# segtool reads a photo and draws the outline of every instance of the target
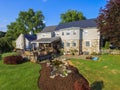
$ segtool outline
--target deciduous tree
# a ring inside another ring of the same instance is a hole
[[[83,20],[87,18],[82,14],[84,13],[74,10],[68,10],[67,12],[63,13],[62,12],[60,19],[61,17],[61,22],[59,23],[64,23],[69,22]]]
[[[5,36],[6,33],[1,31],[0,32],[0,38]]]
[[[97,19],[97,25],[99,29],[102,36],[107,39],[112,43],[113,43],[113,45],[120,47],[120,0],[109,0],[106,5],[104,9],[103,7],[100,11],[100,13]]]
[[[29,9],[28,11],[21,11],[18,16],[18,17],[15,22],[13,22],[9,25],[7,26],[8,30],[6,34],[6,37],[8,37],[12,39],[13,40],[15,40],[18,36],[20,33],[26,34],[30,32],[36,33],[41,31],[45,26],[44,22],[43,24],[44,17],[41,11],[36,11],[36,12],[32,10],[34,9]]]

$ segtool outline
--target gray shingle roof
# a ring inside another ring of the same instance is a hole
[[[48,26],[44,28],[41,32],[42,33],[47,32],[51,32],[55,31],[56,26]]]
[[[96,27],[97,26],[95,20],[97,19],[86,19],[88,20],[83,20],[71,22],[62,24],[60,24],[57,26],[58,25],[52,26],[48,26],[43,29],[40,33],[50,32],[54,32],[54,31],[66,28],[75,27],[85,28],[92,27]]]
[[[37,37],[34,33],[33,35],[25,34],[24,37],[28,39],[30,41],[36,40],[37,38]]]
[[[42,38],[31,42],[34,43],[38,42],[41,43],[51,43],[55,41],[59,41],[60,39],[60,37],[54,37],[50,38]]]
[[[56,28],[56,30],[67,28],[74,27],[86,28],[91,27],[96,27],[96,23],[95,20],[97,19],[86,19],[88,20],[83,20],[71,22],[62,24],[59,24]]]

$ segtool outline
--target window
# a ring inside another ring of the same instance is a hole
[[[64,32],[62,32],[62,35],[64,35]]]
[[[73,35],[76,35],[76,32],[74,30]]]
[[[70,35],[69,31],[68,33],[67,31],[66,35]]]
[[[89,47],[90,47],[90,41],[86,41],[86,46]]]
[[[67,43],[66,46],[69,47],[70,47],[70,43]]]
[[[58,36],[59,36],[58,32],[57,35]]]
[[[62,48],[64,48],[64,42],[62,42]]]
[[[73,43],[73,47],[76,47],[76,43],[74,41]]]

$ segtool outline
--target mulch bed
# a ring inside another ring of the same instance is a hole
[[[41,66],[42,67],[40,71],[40,76],[38,80],[38,86],[40,89],[41,90],[90,90],[89,84],[87,80],[80,74],[79,73],[77,69],[78,68],[76,68],[72,66],[70,66],[66,67],[70,70],[72,70],[72,74],[71,72],[68,76],[65,77],[57,76],[54,78],[50,78],[51,67],[50,69],[50,67],[46,67],[46,63],[42,63]]]

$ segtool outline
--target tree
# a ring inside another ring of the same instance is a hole
[[[11,41],[10,42],[9,38],[3,37],[1,38],[0,39],[0,53],[8,52],[12,51],[13,47]]]
[[[1,31],[0,32],[0,38],[5,36],[6,33]]]
[[[97,25],[102,36],[106,39],[110,41],[110,43],[111,43],[116,46],[119,46],[120,48],[120,41],[119,43],[120,39],[120,0],[110,0],[106,3],[108,4],[104,7],[106,8],[101,9],[100,12],[100,13],[97,19]]]
[[[14,40],[21,34],[19,33],[28,34],[30,32],[36,33],[41,31],[45,26],[44,22],[43,24],[44,17],[41,11],[38,11],[34,12],[33,9],[29,9],[28,11],[22,11],[20,12],[18,17],[15,22],[13,22],[9,25],[7,25],[8,30],[6,34],[6,37],[8,37],[12,39],[13,40]]]
[[[82,14],[84,13],[74,10],[68,10],[67,12],[63,13],[62,12],[60,19],[61,17],[61,22],[60,23],[72,22],[73,21],[85,20],[87,18]]]

